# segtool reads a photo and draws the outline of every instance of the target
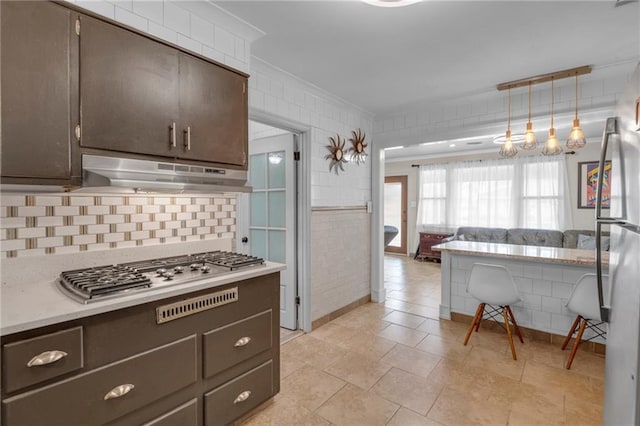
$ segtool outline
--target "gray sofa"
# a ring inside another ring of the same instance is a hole
[[[563,232],[555,230],[534,229],[520,228],[511,228],[465,227],[459,227],[453,239],[458,240],[510,244],[525,245],[570,248],[577,248],[580,235],[591,237],[595,237],[595,231],[591,230],[568,230]],[[608,249],[608,237],[605,249]],[[608,233],[603,233],[603,235],[608,235]]]

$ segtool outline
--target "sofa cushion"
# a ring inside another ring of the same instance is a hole
[[[503,243],[507,243],[507,229],[501,228],[471,227],[459,227],[456,233],[456,239],[459,240],[479,242]]]
[[[577,246],[579,235],[595,236],[595,230],[568,230],[563,232],[564,236],[563,247],[566,248],[577,248]],[[602,235],[607,237],[611,234],[608,232],[602,232]]]
[[[511,244],[522,245],[557,247],[563,247],[563,232],[552,230],[518,228],[517,228],[507,230],[507,243]]]
[[[578,235],[577,249],[592,250],[596,248],[596,237],[583,234]],[[602,236],[601,243],[601,247],[603,251],[608,251],[610,244],[610,237]]]

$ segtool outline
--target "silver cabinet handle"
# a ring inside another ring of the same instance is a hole
[[[35,356],[27,363],[27,367],[31,367],[45,365],[54,363],[68,355],[65,351],[54,350],[52,351],[47,351]]]
[[[247,336],[240,338],[234,345],[234,347],[241,347],[247,345],[251,340],[251,338]]]
[[[187,150],[187,151],[191,150],[191,131],[190,126],[187,126],[187,128],[185,132],[186,133],[186,137],[185,146]]]
[[[174,149],[177,145],[176,138],[176,123],[174,122],[173,121],[170,127],[171,133],[171,145]]]
[[[235,398],[233,403],[236,404],[246,401],[251,395],[251,391],[247,390],[242,392]]]
[[[104,400],[107,400],[121,397],[125,395],[135,388],[136,387],[132,384],[123,384],[115,387],[111,390],[104,396]]]

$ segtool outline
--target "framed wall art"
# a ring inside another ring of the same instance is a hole
[[[600,172],[599,167],[599,162],[595,161],[589,162],[578,162],[578,208],[595,208],[596,204],[596,195],[598,176]],[[610,188],[612,168],[611,161],[606,161],[604,169],[602,197],[602,208],[609,208],[610,204],[611,188]]]

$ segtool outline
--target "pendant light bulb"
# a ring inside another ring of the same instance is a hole
[[[507,130],[505,136],[505,142],[501,146],[501,150],[500,148],[499,154],[504,157],[514,157],[517,153],[517,148],[513,142],[511,137],[510,122],[510,87],[508,93],[508,125]]]
[[[531,119],[531,82],[529,82],[528,110],[528,121],[526,125],[526,129],[523,142],[521,148],[527,150],[533,150],[537,148],[537,138],[533,129]]]
[[[576,109],[575,118],[573,121],[573,126],[568,138],[567,137],[566,144],[567,148],[573,149],[576,148],[581,148],[585,146],[587,142],[583,131],[582,131],[578,117],[578,76],[576,73],[576,77],[575,98],[576,96],[575,105]]]
[[[558,142],[555,132],[554,123],[554,115],[553,117],[554,109],[554,81],[552,78],[551,83],[551,93],[552,97],[551,102],[551,124],[549,132],[549,136],[542,151],[543,155],[557,155],[562,153],[562,149]]]

